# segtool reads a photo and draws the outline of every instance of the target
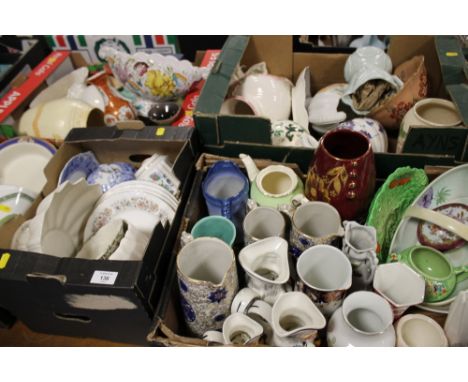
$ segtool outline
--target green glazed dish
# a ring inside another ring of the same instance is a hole
[[[444,300],[450,296],[458,283],[468,278],[468,266],[454,267],[451,264],[442,253],[430,247],[422,246],[413,246],[396,255],[392,254],[389,258],[389,262],[398,261],[407,264],[424,278],[426,283],[424,300],[427,304]]]
[[[428,184],[428,179],[424,171],[425,170],[408,167],[401,167],[394,171],[387,179],[377,192],[371,204],[367,218],[366,225],[375,227],[377,232],[377,255],[381,263],[386,261],[393,236],[402,218],[405,211]]]

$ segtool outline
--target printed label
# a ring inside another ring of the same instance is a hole
[[[97,284],[114,285],[115,282],[118,275],[118,272],[105,271],[95,271],[91,279],[90,283]]]
[[[446,56],[449,57],[456,57],[458,56],[458,52],[446,52]]]
[[[164,127],[161,127],[157,128],[156,132],[156,136],[163,136],[165,132],[165,128]]]

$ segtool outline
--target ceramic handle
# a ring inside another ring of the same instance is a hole
[[[426,221],[430,223],[434,224],[444,229],[457,235],[467,241],[468,241],[468,226],[458,221],[439,212],[429,209],[417,206],[410,206],[406,211],[404,217],[411,217]]]
[[[264,301],[260,300],[256,300],[249,308],[247,311],[247,315],[254,315],[254,314],[260,317],[270,325],[272,324],[272,309],[270,305]]]
[[[455,267],[454,270],[455,273],[457,277],[457,283],[462,282],[462,281],[467,279],[468,277],[468,265],[464,265],[466,266]]]

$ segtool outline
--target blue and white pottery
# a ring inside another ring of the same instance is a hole
[[[387,152],[388,148],[388,139],[387,134],[381,123],[373,119],[369,118],[356,118],[351,120],[340,123],[337,127],[337,129],[347,129],[362,133],[368,138],[371,143],[372,149],[374,153],[383,152]]]
[[[135,180],[135,171],[133,167],[128,163],[118,162],[119,163],[106,164],[102,164],[97,167],[87,178],[88,184],[100,184],[101,186],[102,192],[106,192],[114,186],[123,182]]]
[[[177,272],[181,303],[185,321],[189,329],[196,335],[201,338],[206,331],[222,329],[225,318],[229,316],[232,302],[238,290],[238,279],[234,252],[230,246],[218,238],[202,237],[193,240],[182,248],[177,257]]]
[[[94,171],[99,167],[99,163],[94,155],[90,150],[86,152],[80,153],[74,156],[66,163],[61,172],[59,178],[58,184],[61,184],[66,181],[74,182],[82,178],[86,178]]]

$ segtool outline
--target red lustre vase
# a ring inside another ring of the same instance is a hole
[[[370,142],[364,134],[346,129],[328,131],[321,139],[313,160],[309,168],[306,184],[306,197],[312,200],[324,201],[334,206],[340,214],[343,220],[356,220],[363,217],[366,213],[374,191],[376,175],[374,157]]]

